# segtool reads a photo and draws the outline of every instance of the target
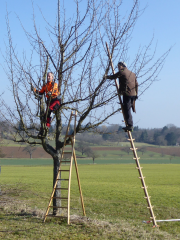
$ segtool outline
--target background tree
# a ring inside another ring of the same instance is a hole
[[[169,155],[169,157],[170,163],[171,163],[174,156],[173,155]]]
[[[100,156],[97,152],[92,150],[92,148],[88,148],[86,151],[87,156],[92,158],[93,162],[94,165],[94,163],[96,158],[100,157]]]
[[[173,132],[168,133],[165,137],[165,138],[167,141],[167,145],[176,145],[177,137],[175,133]]]
[[[97,133],[95,134],[90,134],[92,133],[88,134],[87,132],[83,132],[85,133],[78,134],[76,138],[76,139],[82,143],[87,144],[89,146],[90,143],[94,145],[96,144],[97,145],[101,145],[101,144],[103,141],[103,139],[101,135]]]
[[[102,134],[102,137],[104,141],[110,140],[111,138],[110,134],[106,133]]]
[[[78,143],[76,149],[81,152],[82,156],[84,154],[88,146],[88,143],[81,141],[79,142]]]
[[[105,42],[108,42],[113,62],[117,64],[120,59],[128,60],[128,45],[131,38],[133,29],[139,17],[142,12],[139,8],[139,1],[135,0],[125,13],[125,16],[120,15],[124,10],[120,11],[124,6],[122,1],[106,0],[95,1],[95,0],[80,1],[80,0],[68,2],[71,8],[64,8],[58,0],[57,15],[50,14],[51,20],[54,15],[55,26],[50,25],[48,19],[44,19],[47,25],[45,29],[39,30],[36,23],[35,14],[33,18],[34,33],[23,28],[29,43],[29,50],[19,54],[17,50],[17,44],[13,42],[8,15],[7,16],[7,25],[8,39],[5,53],[4,54],[5,64],[4,69],[10,82],[10,86],[14,99],[15,106],[10,105],[1,99],[1,116],[12,125],[15,130],[14,137],[14,141],[19,142],[25,142],[29,144],[38,144],[42,145],[44,149],[53,159],[54,164],[53,175],[53,185],[57,175],[60,162],[61,150],[63,146],[63,140],[61,136],[63,125],[68,118],[72,110],[77,110],[78,114],[78,118],[76,132],[82,132],[86,130],[95,129],[99,125],[104,123],[113,115],[119,112],[119,106],[117,103],[117,94],[113,82],[106,81],[105,77],[108,73],[110,68],[110,62],[106,51]],[[144,47],[139,48],[131,63],[129,63],[129,68],[135,72],[138,78],[140,93],[143,93],[157,78],[159,72],[169,51],[155,60],[155,51],[152,51],[152,38],[149,44]],[[31,93],[31,83],[38,89],[45,83],[48,70],[53,72],[58,83],[62,104],[60,109],[56,111],[53,120],[55,125],[54,134],[54,146],[50,143],[43,117],[46,109],[44,96],[40,98]],[[61,206],[61,202],[58,198],[61,193],[57,189],[53,203],[54,206]],[[45,136],[41,137],[34,133],[39,130],[38,123],[46,133]],[[21,129],[15,124],[21,121]],[[57,209],[53,207],[53,214],[57,214]],[[60,182],[59,180],[56,187],[60,188]],[[67,17],[67,11],[70,11],[69,17]]]
[[[147,151],[147,147],[143,146],[144,147],[138,148],[138,152],[139,150],[142,154],[142,155]]]
[[[149,153],[149,156],[152,158],[154,155],[154,153]]]
[[[30,159],[32,159],[32,155],[33,153],[36,149],[36,147],[32,145],[28,145],[22,150],[25,152],[29,153],[30,157]]]
[[[107,154],[105,151],[102,155],[105,159],[107,155]]]
[[[123,149],[122,150],[128,154],[128,156],[131,151],[130,147],[126,146],[128,147],[123,147]]]
[[[155,144],[161,146],[166,146],[167,145],[167,141],[166,141],[164,136],[158,136],[156,139],[156,140]]]
[[[92,150],[93,149],[88,146],[85,150],[85,154],[89,157],[90,153],[91,155]]]
[[[148,134],[146,130],[144,130],[141,134],[139,138],[139,141],[142,142],[148,142]]]
[[[164,157],[165,155],[163,148],[161,151],[161,157]]]

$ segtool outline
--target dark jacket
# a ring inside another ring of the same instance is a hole
[[[122,95],[133,96],[137,96],[138,94],[138,84],[137,79],[135,73],[132,72],[125,67],[124,68],[115,74],[113,75],[106,76],[106,79],[114,79],[119,78],[119,93]]]

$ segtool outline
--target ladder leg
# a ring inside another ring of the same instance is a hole
[[[82,192],[81,187],[79,175],[78,170],[77,162],[75,152],[75,150],[73,154],[74,158],[75,166],[77,178],[79,189],[81,199],[81,203],[83,212],[83,215],[86,216],[84,204]]]
[[[73,114],[73,112],[72,112],[70,117],[69,122],[66,133],[64,141],[64,147],[63,145],[61,156],[59,168],[55,183],[53,189],[50,199],[48,207],[44,218],[44,223],[46,220],[47,216],[51,216],[49,214],[50,207],[54,208],[52,209],[57,208],[52,206],[51,207],[52,201],[52,200],[58,198],[62,200],[67,200],[67,207],[61,206],[63,205],[56,207],[60,209],[64,208],[67,209],[67,222],[69,225],[70,221],[70,197],[71,181],[72,169],[73,159],[74,159],[77,177],[80,194],[84,217],[85,215],[85,211],[82,193],[81,189],[80,182],[77,165],[75,150],[75,144],[76,124],[76,117],[77,113]],[[67,197],[59,196],[55,196],[55,193],[56,189],[69,191],[67,193]],[[75,117],[74,126],[74,134],[72,134],[68,135],[70,124],[73,115]],[[68,187],[66,187],[58,186],[58,181],[68,181]],[[64,152],[64,149],[67,144],[71,145],[72,149],[71,152]],[[69,160],[63,160],[64,156],[64,154],[71,154],[70,162]],[[69,172],[69,178],[65,177],[65,180],[62,176],[61,173],[63,173],[64,172]],[[70,163],[68,171],[66,168],[64,170],[64,165],[61,164],[66,163]],[[67,139],[68,139],[68,143],[67,143]],[[69,140],[70,140],[70,144],[69,144]],[[61,217],[63,216],[58,216]]]
[[[128,132],[129,140],[131,144],[132,149],[134,154],[134,158],[136,162],[137,168],[139,172],[139,175],[141,180],[145,195],[145,197],[147,200],[148,206],[151,216],[154,225],[155,227],[159,226],[157,225],[153,210],[151,203],[150,198],[148,194],[147,187],[146,187],[143,175],[141,169],[138,156],[137,155],[136,148],[135,148],[131,133],[130,131],[126,131]],[[124,121],[127,127],[127,123],[125,118],[123,106],[122,102],[121,97],[119,94],[119,89],[117,81],[117,79],[115,79],[115,83],[119,99],[123,116],[124,120]],[[110,61],[111,66],[113,74],[115,74],[114,67],[112,61],[112,57],[109,50],[107,42],[106,41],[106,46],[108,54]]]
[[[140,165],[139,159],[137,154],[133,139],[132,140],[132,135],[130,131],[128,131],[129,140],[131,144],[131,150],[133,151],[134,157],[137,167],[141,181],[143,187],[142,187],[144,190],[145,197],[147,201],[148,205],[148,209],[149,209],[152,221],[153,221],[154,227],[157,227],[158,226],[156,222],[156,218],[154,214],[152,205],[151,204],[150,197],[147,190],[147,186],[146,186],[143,174],[141,169],[142,169]]]
[[[50,199],[47,210],[46,211],[46,212],[44,219],[44,223],[46,220],[47,216],[49,212],[50,206],[52,202],[53,198],[56,188],[57,184],[57,180],[59,177],[60,172],[58,171],[57,179],[56,179],[53,189]]]
[[[71,155],[71,160],[69,173],[69,177],[68,190],[68,211],[67,215],[68,219],[67,218],[67,223],[70,224],[70,194],[71,180],[72,168],[73,158]]]

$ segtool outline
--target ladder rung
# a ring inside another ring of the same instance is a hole
[[[131,148],[129,149],[133,151],[139,149],[137,148]]]
[[[53,199],[57,199],[68,200],[68,198],[60,197],[52,197]]]
[[[67,217],[65,216],[57,216],[60,218],[65,219],[66,218],[67,220]]]
[[[67,209],[69,207],[58,207],[54,206],[50,206],[48,207],[55,208],[63,208]]]
[[[148,197],[145,197],[143,198],[148,199]],[[150,196],[149,196],[150,199],[152,197]]]
[[[146,177],[139,177],[139,179],[144,179]]]
[[[136,169],[142,169],[144,167],[136,167]]]
[[[66,217],[60,216],[51,214],[49,214],[45,216],[49,216],[59,218],[68,218]]]
[[[143,189],[147,188],[146,189],[149,187],[148,186],[144,187],[140,187]]]
[[[150,219],[153,219],[157,217],[155,215],[154,217],[150,217]]]
[[[136,140],[134,139],[128,139],[126,140],[132,141]]]
[[[68,169],[71,167],[72,163],[72,157],[74,156],[75,159],[75,151],[74,147],[76,131],[75,132],[76,126],[76,118],[77,114],[73,114],[73,112],[72,112],[70,117],[69,122],[64,140],[64,144],[61,156],[60,164],[55,184],[55,186],[52,193],[50,203],[47,209],[46,214],[44,219],[44,223],[46,221],[46,217],[49,216],[61,218],[66,218],[69,225],[70,215],[70,211],[69,213],[70,207],[70,197],[68,196],[68,192],[61,192],[65,194],[63,194],[58,196],[55,191],[58,190],[62,190],[70,191],[68,184],[70,184],[71,178],[71,174],[69,175],[71,169]],[[56,199],[62,200],[62,206],[50,206],[51,205],[52,200],[53,200]],[[72,119],[73,116],[74,118],[74,133],[69,130],[70,123]],[[57,212],[59,208],[63,209],[67,209],[64,211],[68,213],[66,214],[60,214],[54,215],[56,210]],[[83,201],[80,185],[79,178],[78,181],[83,210],[84,215],[85,215],[85,211]],[[64,172],[68,173],[64,176],[62,176],[59,174]],[[49,210],[50,207],[52,208],[50,214],[48,214]],[[78,176],[78,170],[76,169],[77,178]],[[61,183],[59,187],[58,185],[58,180],[60,184]],[[61,182],[59,181],[66,181],[65,183]],[[67,164],[67,165],[64,164],[68,163]],[[66,148],[64,147],[67,146]]]
[[[74,137],[74,135],[66,135],[66,137],[70,137],[68,138]]]
[[[68,188],[56,188],[54,189],[61,190],[68,190]]]
[[[135,158],[132,159],[136,160],[139,160],[141,158],[139,157]]]
[[[154,207],[155,206],[150,206],[152,207],[146,207],[150,209]]]
[[[65,181],[69,181],[69,179],[55,179],[58,180]]]

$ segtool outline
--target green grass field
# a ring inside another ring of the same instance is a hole
[[[39,166],[52,165],[54,160],[50,159],[39,159],[33,158],[35,159],[23,158],[18,158],[20,159],[14,158],[1,158],[0,161],[0,166],[17,166],[15,165],[24,166]],[[129,155],[124,153],[122,157],[114,151],[112,154],[109,150],[108,153],[105,157],[102,156],[102,152],[98,151],[96,152],[99,152],[100,157],[96,158],[95,160],[95,164],[134,164],[134,159],[132,159],[132,155],[130,153]],[[175,157],[170,160],[169,156],[167,154],[163,157],[162,157],[157,153],[152,157],[149,156],[150,152],[142,155],[143,154],[138,154],[139,157],[140,155],[140,160],[141,164],[180,164],[180,157]],[[93,164],[92,158],[84,157],[86,158],[77,158],[78,165],[79,164]]]
[[[180,239],[180,222],[169,222],[160,223],[160,228],[152,228],[152,225],[143,223],[144,220],[148,221],[150,216],[138,176],[138,172],[135,168],[135,164],[110,164],[106,165],[98,164],[85,165],[79,165],[79,171],[85,206],[87,216],[83,218],[80,202],[75,170],[73,168],[71,191],[71,213],[75,220],[69,225],[65,222],[61,222],[59,219],[47,218],[46,223],[43,223],[43,216],[47,207],[52,189],[52,178],[53,166],[1,166],[0,183],[1,192],[0,199],[0,238],[5,239],[106,239]],[[142,164],[145,178],[151,200],[157,219],[180,218],[180,164]]]

